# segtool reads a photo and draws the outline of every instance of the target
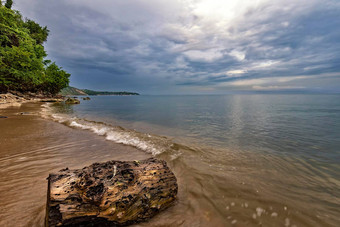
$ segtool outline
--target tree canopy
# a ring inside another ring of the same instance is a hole
[[[12,1],[7,0],[5,6],[0,5],[0,92],[6,92],[10,90],[15,90],[23,92],[42,92],[56,94],[63,88],[68,86],[70,73],[69,74],[56,65],[56,63],[44,59],[47,55],[44,49],[43,44],[47,39],[49,32],[46,26],[42,27],[37,23],[29,19],[23,20],[20,12],[10,9],[12,5]]]
[[[7,0],[5,4],[5,7],[9,9],[11,9],[13,2],[12,0]]]

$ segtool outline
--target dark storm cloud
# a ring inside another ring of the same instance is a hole
[[[15,6],[25,15],[49,27],[51,33],[47,46],[48,55],[72,74],[72,85],[87,88],[113,90],[134,90],[146,93],[197,93],[207,91],[211,92],[225,90],[311,89],[340,90],[338,83],[340,75],[340,4],[334,0],[272,1],[267,0],[255,1],[184,0],[180,1],[150,0],[111,1],[69,0],[52,1],[36,0],[17,0]]]

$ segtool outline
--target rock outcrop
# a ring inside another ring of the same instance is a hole
[[[176,198],[178,189],[176,178],[164,161],[153,158],[147,160],[126,162],[118,161],[109,161],[105,163],[96,163],[82,169],[74,170],[64,169],[55,174],[50,174],[48,178],[48,189],[46,219],[46,226],[123,226],[147,220],[166,208],[172,205]]]
[[[57,95],[42,94],[32,93],[28,92],[28,93],[23,94],[19,92],[12,91],[12,93],[0,94],[0,109],[3,109],[12,106],[19,106],[24,103],[29,102],[39,102],[37,101],[44,102],[62,102],[64,97]]]
[[[80,104],[80,101],[76,98],[69,98],[71,97],[67,98],[65,101],[65,104]]]

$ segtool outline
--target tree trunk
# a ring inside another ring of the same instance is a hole
[[[50,174],[48,178],[48,189],[46,213],[46,226],[50,227],[55,226],[120,226],[127,225],[147,220],[171,205],[175,201],[178,189],[176,178],[167,165],[165,161],[152,158],[146,160],[125,162],[119,161],[111,161],[104,163],[96,163],[82,169],[74,170],[64,169],[55,174]]]

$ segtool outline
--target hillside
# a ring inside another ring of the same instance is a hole
[[[62,89],[60,93],[60,94],[65,96],[70,95],[139,95],[138,93],[132,92],[124,92],[126,91],[120,92],[102,91],[95,91],[87,89],[80,89],[73,87],[67,87],[63,89]]]
[[[122,91],[124,92],[119,92],[103,91],[95,91],[86,89],[82,89],[82,91],[89,95],[139,95],[138,93],[130,92]]]
[[[60,94],[64,96],[71,95],[89,95],[83,91],[80,89],[79,89],[72,87],[67,87],[63,89],[60,92]]]

